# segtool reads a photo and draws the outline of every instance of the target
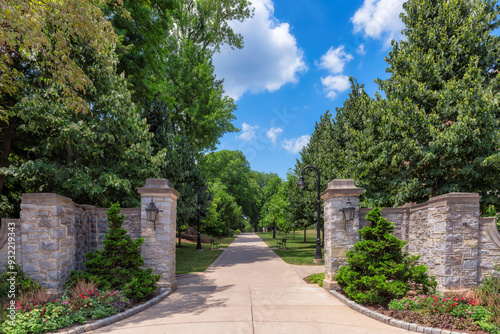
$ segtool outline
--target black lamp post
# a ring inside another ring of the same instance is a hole
[[[300,189],[305,189],[305,184],[303,174],[306,169],[314,169],[317,174],[317,230],[316,249],[315,253],[314,262],[318,263],[322,262],[321,240],[320,225],[320,208],[321,204],[320,199],[320,173],[318,169],[314,166],[307,166],[302,169],[300,178],[297,184]]]
[[[200,224],[200,195],[203,189],[204,190],[208,191],[209,196],[208,199],[208,203],[210,203],[212,202],[212,198],[211,193],[209,189],[205,187],[203,187],[198,190],[197,195],[198,212],[197,219],[198,226],[197,237],[197,244],[196,249],[197,251],[201,251],[203,250],[201,244]]]

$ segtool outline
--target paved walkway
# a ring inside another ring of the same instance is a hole
[[[193,333],[202,334],[213,333],[221,334],[274,333],[299,334],[337,333],[348,334],[365,333],[376,334],[409,333],[407,331],[384,324],[354,311],[318,286],[306,284],[294,268],[284,262],[255,234],[241,234],[206,272],[187,276],[179,280],[178,290],[158,304],[134,316],[90,333],[151,334],[162,334],[173,333],[178,334]]]

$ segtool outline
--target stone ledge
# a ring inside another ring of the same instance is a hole
[[[352,301],[348,299],[341,294],[334,290],[330,290],[330,293],[335,297],[354,310],[366,315],[376,320],[390,325],[396,327],[404,329],[411,331],[422,333],[439,334],[467,334],[462,332],[450,332],[449,330],[436,328],[426,327],[421,326],[411,323],[406,322],[392,318],[371,310]]]
[[[78,334],[91,331],[114,323],[129,317],[138,313],[158,303],[164,299],[172,293],[172,289],[166,289],[163,293],[142,304],[107,318],[100,319],[93,323],[89,324],[84,324],[70,330],[62,332],[57,332],[57,334]]]

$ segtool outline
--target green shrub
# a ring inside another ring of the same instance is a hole
[[[391,234],[394,229],[394,224],[389,222],[380,215],[381,208],[375,208],[365,217],[371,224],[360,230],[362,239],[354,245],[354,249],[346,253],[348,265],[340,268],[338,274],[334,277],[347,296],[359,303],[379,303],[396,298],[402,298],[412,288],[426,292],[437,285],[434,280],[429,280],[427,269],[424,265],[415,265],[419,256],[411,256],[401,251],[406,242],[398,239]]]
[[[309,280],[309,281],[314,284],[318,284],[321,288],[323,286],[323,282],[325,278],[325,273],[314,273],[312,274],[305,279]]]
[[[125,216],[119,214],[119,205],[117,203],[112,205],[107,214],[107,218],[110,229],[103,242],[103,249],[88,253],[84,256],[88,259],[84,264],[85,268],[85,272],[79,272],[73,271],[69,280],[66,286],[70,287],[81,279],[92,280],[96,282],[101,289],[108,290],[121,290],[126,297],[130,299],[143,299],[148,297],[156,288],[160,275],[152,275],[152,268],[142,269],[143,261],[140,252],[140,246],[145,241],[141,238],[134,241],[127,235],[127,231],[121,227],[124,221]]]

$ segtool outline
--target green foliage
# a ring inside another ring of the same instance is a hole
[[[139,205],[136,189],[144,183],[144,179],[156,175],[157,165],[153,161],[147,124],[135,110],[124,78],[116,73],[117,58],[114,52],[117,36],[99,8],[104,1],[79,1],[66,1],[37,2],[23,1],[10,1],[6,11],[9,29],[6,42],[13,51],[3,54],[1,62],[9,73],[15,73],[22,87],[2,96],[2,108],[8,109],[9,119],[1,124],[0,193],[5,196],[12,197],[13,184],[18,184],[17,192],[53,192],[70,197],[75,201],[102,206],[107,206],[118,200],[128,206]],[[118,1],[115,8],[121,8]]]
[[[4,333],[16,333],[20,334],[35,333],[43,333],[49,331],[53,331],[76,324],[82,324],[86,323],[88,319],[98,319],[110,316],[124,310],[132,304],[120,291],[101,292],[96,290],[91,290],[72,298],[68,298],[66,292],[60,299],[52,300],[27,300],[17,303],[16,316],[14,324],[11,323],[11,319],[3,319],[0,328]]]
[[[277,176],[270,180],[264,191],[264,203],[261,210],[261,225],[273,228],[276,225],[278,229],[286,233],[292,229],[293,225],[288,214],[290,205],[286,196],[285,186],[282,180]]]
[[[197,194],[198,190],[205,186],[206,180],[202,175],[197,162],[201,156],[194,148],[184,133],[176,134],[174,123],[172,121],[172,112],[169,108],[167,103],[155,97],[142,112],[146,118],[150,127],[149,131],[154,135],[152,143],[154,154],[158,159],[160,166],[159,177],[168,179],[180,194],[177,204],[177,230],[181,232],[196,223],[197,210],[203,210],[207,205],[207,198],[201,195],[199,203]]]
[[[362,114],[363,129],[351,131],[355,144],[352,175],[367,192],[366,205],[396,206],[411,202],[423,202],[434,196],[450,192],[480,192],[483,207],[492,204],[498,208],[500,201],[494,192],[500,187],[497,176],[499,165],[498,141],[500,137],[497,95],[499,83],[496,70],[500,55],[497,51],[500,45],[500,37],[492,33],[499,25],[498,16],[500,10],[495,1],[432,1],[410,0],[405,3],[402,19],[405,24],[404,34],[406,38],[392,44],[393,48],[386,58],[390,75],[389,79],[377,81],[386,98],[378,96]]]
[[[316,224],[316,215],[311,215],[310,212],[316,212],[316,202],[311,202],[310,197],[302,190],[298,188],[297,183],[299,179],[296,175],[291,172],[287,173],[287,179],[284,183],[284,193],[288,203],[289,203],[287,213],[288,215],[289,225],[292,230],[301,229],[305,230],[311,226]],[[306,242],[306,237],[304,234],[304,242]]]
[[[482,300],[482,304],[486,306],[491,313],[491,322],[496,326],[500,328],[500,278],[492,276],[487,276],[475,290],[478,299]]]
[[[7,300],[12,299],[8,296],[13,292],[9,290],[11,289],[10,279],[15,276],[15,285],[14,283],[15,290],[13,294],[16,298],[29,293],[36,292],[42,289],[41,285],[36,281],[32,280],[30,276],[22,270],[22,266],[15,264],[11,268],[9,264],[6,264],[4,269],[0,275],[0,305],[3,305]],[[16,275],[7,274],[10,272],[15,272]]]
[[[325,273],[314,273],[307,277],[306,279],[312,283],[317,284],[321,287],[323,286],[323,282],[325,278]]]
[[[218,183],[224,186],[226,191],[233,197],[237,205],[241,207],[242,213],[249,218],[252,224],[258,221],[261,203],[261,190],[254,177],[254,173],[250,170],[250,165],[248,161],[241,151],[236,151],[223,150],[207,154],[201,161],[200,165],[202,170],[206,175],[209,182],[213,184]],[[242,224],[239,225],[233,224],[234,228],[245,228]]]
[[[225,235],[228,236],[232,236],[229,230],[234,230],[244,226],[242,208],[237,204],[236,200],[227,189],[226,186],[219,181],[218,181],[211,185],[211,188],[213,199],[208,209],[208,213],[206,219],[203,220],[203,231],[208,234],[217,237]]]
[[[406,242],[398,239],[391,234],[394,229],[394,224],[389,222],[380,215],[381,208],[375,208],[367,214],[366,219],[370,222],[370,226],[363,227],[360,231],[362,239],[355,244],[353,249],[346,253],[348,265],[340,268],[338,273],[335,277],[345,293],[352,299],[360,303],[379,303],[396,298],[402,298],[412,287],[420,289],[425,293],[431,288],[436,286],[436,282],[428,279],[427,268],[423,265],[415,265],[418,256],[411,256],[401,251]]]
[[[107,213],[107,219],[110,229],[103,242],[104,246],[102,250],[98,250],[86,254],[87,261],[84,263],[85,269],[84,273],[78,272],[72,272],[70,280],[66,286],[70,286],[78,280],[82,278],[95,281],[101,289],[110,290],[110,289],[121,290],[126,297],[130,299],[146,299],[156,288],[156,283],[160,279],[160,275],[152,275],[152,268],[144,269],[141,268],[144,262],[140,252],[140,247],[144,240],[140,238],[134,241],[131,240],[130,236],[126,235],[127,231],[120,227],[123,223],[125,216],[121,215],[118,203],[114,203]]]

